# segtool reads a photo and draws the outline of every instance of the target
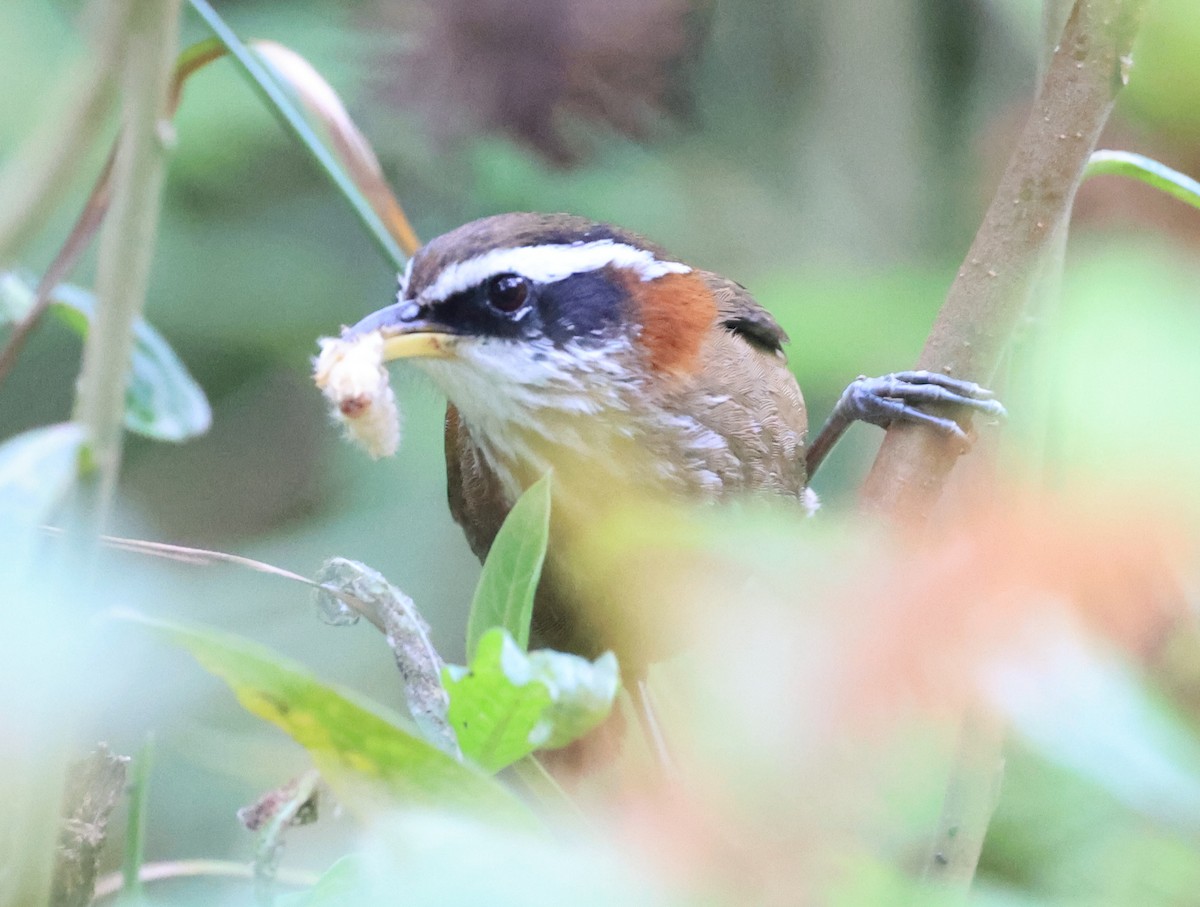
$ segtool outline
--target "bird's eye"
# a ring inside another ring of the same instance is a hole
[[[492,308],[504,314],[513,314],[526,305],[530,292],[529,282],[526,278],[513,274],[502,274],[491,278],[487,286],[487,301]]]

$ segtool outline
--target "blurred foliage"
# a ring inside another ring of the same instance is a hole
[[[148,324],[139,321],[135,329],[130,381],[126,395],[124,425],[130,431],[156,440],[181,442],[205,433],[211,427],[211,412],[204,394],[165,340]],[[89,292],[77,286],[63,285],[55,288],[49,311],[81,337],[86,335],[95,316],[95,297]],[[34,305],[34,291],[27,281],[12,273],[0,273],[0,324],[11,325],[27,317]]]
[[[415,802],[496,815],[519,823],[525,816],[521,805],[502,787],[437,748],[413,727],[348,691],[339,691],[312,678],[301,666],[279,658],[267,650],[231,636],[132,616],[126,618],[138,621],[191,653],[204,667],[227,682],[248,711],[281,727],[310,753],[324,780],[334,789],[342,803],[365,815],[387,808],[393,798],[402,803]]]
[[[958,705],[978,692],[1013,724],[1001,795],[972,900],[978,904],[1198,904],[1196,595],[1200,425],[1188,403],[1200,346],[1196,212],[1107,176],[1082,189],[1062,300],[1040,352],[1044,384],[1003,396],[1014,417],[996,459],[996,500],[951,499],[953,533],[924,547],[844,516],[876,439],[857,428],[818,478],[826,512],[806,524],[773,510],[709,514],[640,514],[597,534],[597,569],[653,627],[692,649],[656,670],[665,725],[686,771],[678,789],[653,785],[634,742],[612,775],[628,784],[600,808],[520,833],[477,817],[405,809],[329,816],[290,837],[286,864],[330,872],[294,903],[477,903],[938,903],[919,880],[944,791]],[[883,5],[851,0],[656,3],[630,69],[612,68],[610,31],[579,29],[577,17],[599,17],[614,34],[641,25],[637,4],[530,4],[565,19],[534,42],[523,28],[473,36],[472,16],[504,21],[505,4],[239,0],[219,5],[240,36],[272,38],[304,54],[347,100],[420,234],[428,238],[475,216],[511,209],[567,210],[632,227],[692,261],[740,280],[779,316],[815,421],[854,375],[900,369],[914,360],[1028,104],[1037,52],[1038,5],[1028,0],[911,0]],[[397,371],[408,427],[400,456],[378,465],[340,443],[307,376],[316,340],[391,298],[395,279],[346,206],[225,61],[189,82],[179,118],[147,314],[213,403],[213,431],[182,447],[129,439],[117,532],[235,551],[309,575],[334,553],[374,564],[418,602],[438,650],[459,661],[478,567],[445,509],[440,399]],[[357,697],[404,712],[393,660],[371,631],[331,633],[309,617],[306,595],[278,579],[105,555],[89,583],[71,548],[30,530],[51,517],[74,472],[79,435],[63,426],[78,368],[78,337],[51,319],[39,328],[0,393],[0,490],[6,632],[0,635],[1,864],[46,862],[61,774],[78,741],[105,740],[130,753],[153,727],[161,741],[148,806],[148,861],[216,854],[250,861],[255,843],[234,821],[234,808],[306,767],[304,754],[230,706],[227,696],[170,650],[91,618],[114,604],[224,627],[265,642],[306,666],[284,678],[273,659],[214,634],[187,638],[236,678],[233,685],[299,737],[313,713],[279,711],[277,681],[353,718],[346,734],[396,733],[392,716],[359,718]],[[1200,17],[1192,0],[1157,0],[1149,14],[1110,140],[1200,175]],[[51,88],[86,46],[76,3],[9,0],[0,9],[0,162],[46,113]],[[68,230],[106,151],[98,147],[27,257],[0,266],[44,269]],[[477,91],[515,59],[522,73],[569,72],[570,78],[515,112],[513,93]],[[200,881],[152,888],[164,904],[249,902],[248,887]],[[1046,463],[1027,461],[1044,428],[1021,413],[1052,410]],[[463,796],[492,782],[461,767],[445,784]],[[308,672],[359,692],[335,700]],[[435,78],[421,82],[422,65],[449,47]],[[208,34],[188,17],[184,44]]]

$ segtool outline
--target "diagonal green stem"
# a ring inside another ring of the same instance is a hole
[[[1092,154],[1084,171],[1083,178],[1087,179],[1098,175],[1119,175],[1139,180],[1193,207],[1200,208],[1200,182],[1145,156],[1130,152],[1107,150],[1098,150]]]
[[[329,179],[350,204],[365,228],[394,269],[401,272],[408,260],[368,201],[320,138],[309,125],[302,112],[269,70],[226,24],[206,0],[189,0],[190,5],[226,47],[258,93],[281,122],[306,148]]]

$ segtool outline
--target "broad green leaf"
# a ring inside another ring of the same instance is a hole
[[[450,695],[449,719],[465,755],[488,771],[498,771],[537,749],[559,748],[581,737],[602,722],[611,709],[621,683],[616,656],[608,652],[593,662],[575,655],[545,650],[525,653],[505,630],[497,627],[484,634],[469,668],[448,665],[443,672],[443,682]]]
[[[204,433],[211,426],[211,410],[203,391],[163,337],[143,320],[136,321],[129,384],[126,392],[124,424],[131,431],[156,440],[180,442]],[[63,285],[55,289],[52,311],[83,337],[94,315],[95,301],[91,293],[74,285]]]
[[[522,650],[527,649],[535,593],[540,578],[547,547],[551,506],[551,473],[547,473],[520,497],[506,518],[491,547],[475,592],[468,619],[466,648],[468,659],[472,658],[483,635],[492,628],[502,627],[509,632]]]
[[[1098,150],[1091,155],[1083,175],[1084,179],[1099,175],[1119,175],[1139,180],[1196,208],[1200,208],[1200,182],[1157,161],[1136,153],[1107,150]]]
[[[166,341],[143,320],[136,323],[129,385],[126,392],[124,423],[127,429],[152,439],[175,442],[183,441],[208,431],[211,423],[211,410],[202,390]],[[86,336],[95,308],[95,300],[91,293],[79,287],[65,284],[55,289],[50,311],[81,336]],[[0,273],[0,323],[19,320],[27,313],[33,302],[33,291],[25,280],[11,272]]]
[[[406,802],[457,808],[528,822],[531,814],[506,789],[471,766],[457,761],[425,741],[399,717],[350,691],[320,682],[299,665],[249,641],[214,631],[170,623],[125,612],[119,617],[141,625],[187,650],[207,670],[226,681],[246,710],[280,727],[308,751],[319,771],[343,802],[364,813],[388,806],[390,797]]]

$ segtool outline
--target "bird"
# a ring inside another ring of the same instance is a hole
[[[989,391],[968,381],[919,370],[851,381],[820,433],[809,443],[806,403],[783,350],[789,338],[773,316],[738,282],[681,261],[635,232],[570,214],[508,213],[475,220],[433,239],[414,253],[401,277],[395,302],[361,319],[344,337],[382,333],[386,360],[408,360],[427,375],[448,400],[444,430],[449,509],[477,558],[484,560],[505,517],[523,491],[552,469],[553,507],[546,561],[536,594],[531,635],[540,645],[589,657],[616,648],[625,674],[639,675],[656,656],[611,618],[572,562],[581,540],[616,506],[649,500],[716,503],[753,497],[792,500],[803,514],[817,506],[808,482],[835,442],[855,420],[885,427],[898,420],[921,423],[964,443],[968,436],[947,410],[928,412],[927,404],[949,405],[997,417],[1004,409]]]

